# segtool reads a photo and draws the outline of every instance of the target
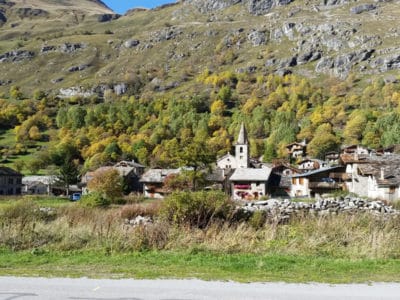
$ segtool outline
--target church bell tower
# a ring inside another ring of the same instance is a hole
[[[248,140],[247,133],[244,123],[242,123],[241,126],[237,141],[235,145],[235,155],[238,167],[239,168],[249,168],[249,160],[250,162],[249,155],[249,144]]]

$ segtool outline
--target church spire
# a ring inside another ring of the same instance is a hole
[[[242,123],[241,126],[239,134],[235,147],[235,155],[238,169],[239,168],[248,168],[249,166],[250,159],[249,158],[249,143],[247,135],[247,132],[244,123]]]
[[[236,145],[247,145],[249,144],[248,140],[247,133],[244,123],[242,123],[241,126]]]

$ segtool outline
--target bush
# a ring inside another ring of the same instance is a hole
[[[153,217],[158,215],[160,210],[160,202],[152,202],[154,203],[146,204],[141,204],[125,205],[121,210],[120,215],[121,213],[121,218],[126,219],[132,219],[138,216],[146,216]]]
[[[27,200],[29,201],[23,200],[19,200],[5,207],[4,207],[0,213],[1,218],[3,222],[8,222],[16,224],[20,223],[22,228],[28,223],[34,221],[39,217],[38,211],[38,207],[33,201]]]
[[[109,199],[105,198],[101,192],[92,192],[88,194],[83,196],[82,197],[80,201],[79,200],[80,205],[87,207],[105,207],[111,204],[111,202]]]
[[[205,228],[214,220],[224,220],[228,219],[233,211],[233,204],[223,192],[217,191],[200,191],[198,192],[176,192],[167,197],[163,203],[161,210],[161,216],[167,219],[167,220],[176,224],[194,226],[200,228]]]
[[[249,224],[255,229],[259,229],[263,227],[265,225],[266,221],[266,212],[261,210],[257,210],[259,211],[255,211],[249,220]]]

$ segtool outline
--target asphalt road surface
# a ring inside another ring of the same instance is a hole
[[[400,284],[390,283],[383,283],[348,285],[306,284],[260,283],[243,284],[232,282],[209,282],[197,280],[96,280],[84,278],[76,279],[60,279],[0,277],[0,300],[76,300],[207,300],[211,299],[224,300],[244,300],[251,299],[274,300],[308,300],[353,299],[357,300],[366,299],[377,300],[381,299],[400,300]]]

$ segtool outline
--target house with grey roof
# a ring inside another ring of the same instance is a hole
[[[331,193],[339,190],[343,190],[345,186],[345,183],[338,174],[342,174],[346,168],[342,166],[337,166],[335,167],[328,167],[315,170],[311,170],[307,172],[299,174],[292,175],[291,178],[292,182],[291,183],[290,193],[289,193],[291,197],[313,197],[317,194]]]
[[[347,154],[341,156],[341,158],[346,167],[345,173],[347,190],[358,195],[374,199],[378,199],[390,201],[400,199],[400,155],[395,154],[377,155],[371,155],[363,156],[355,154],[351,155]]]
[[[140,182],[140,178],[144,172],[145,166],[142,165],[133,161],[121,161],[111,166],[104,166],[97,169],[93,171],[88,172],[82,176],[81,180],[81,184],[84,188],[87,184],[95,175],[104,171],[111,169],[117,170],[119,174],[123,179],[126,193],[133,192],[142,192],[142,185]],[[86,191],[86,187],[84,190]]]
[[[57,183],[57,177],[55,176],[26,176],[22,178],[22,193],[27,194],[38,194],[36,195],[52,194],[52,187],[54,187]]]
[[[272,169],[267,167],[263,168],[256,169],[250,168],[239,168],[235,170],[229,180],[231,184],[232,194],[232,198],[235,200],[254,200],[259,199],[267,195],[268,182],[271,174]]]
[[[145,197],[158,199],[162,199],[170,192],[164,188],[164,182],[168,176],[175,174],[179,174],[181,171],[181,169],[149,169],[141,176],[140,181],[143,185],[143,193]]]
[[[0,195],[20,195],[22,190],[22,179],[23,175],[20,173],[8,167],[6,167],[0,166]]]

